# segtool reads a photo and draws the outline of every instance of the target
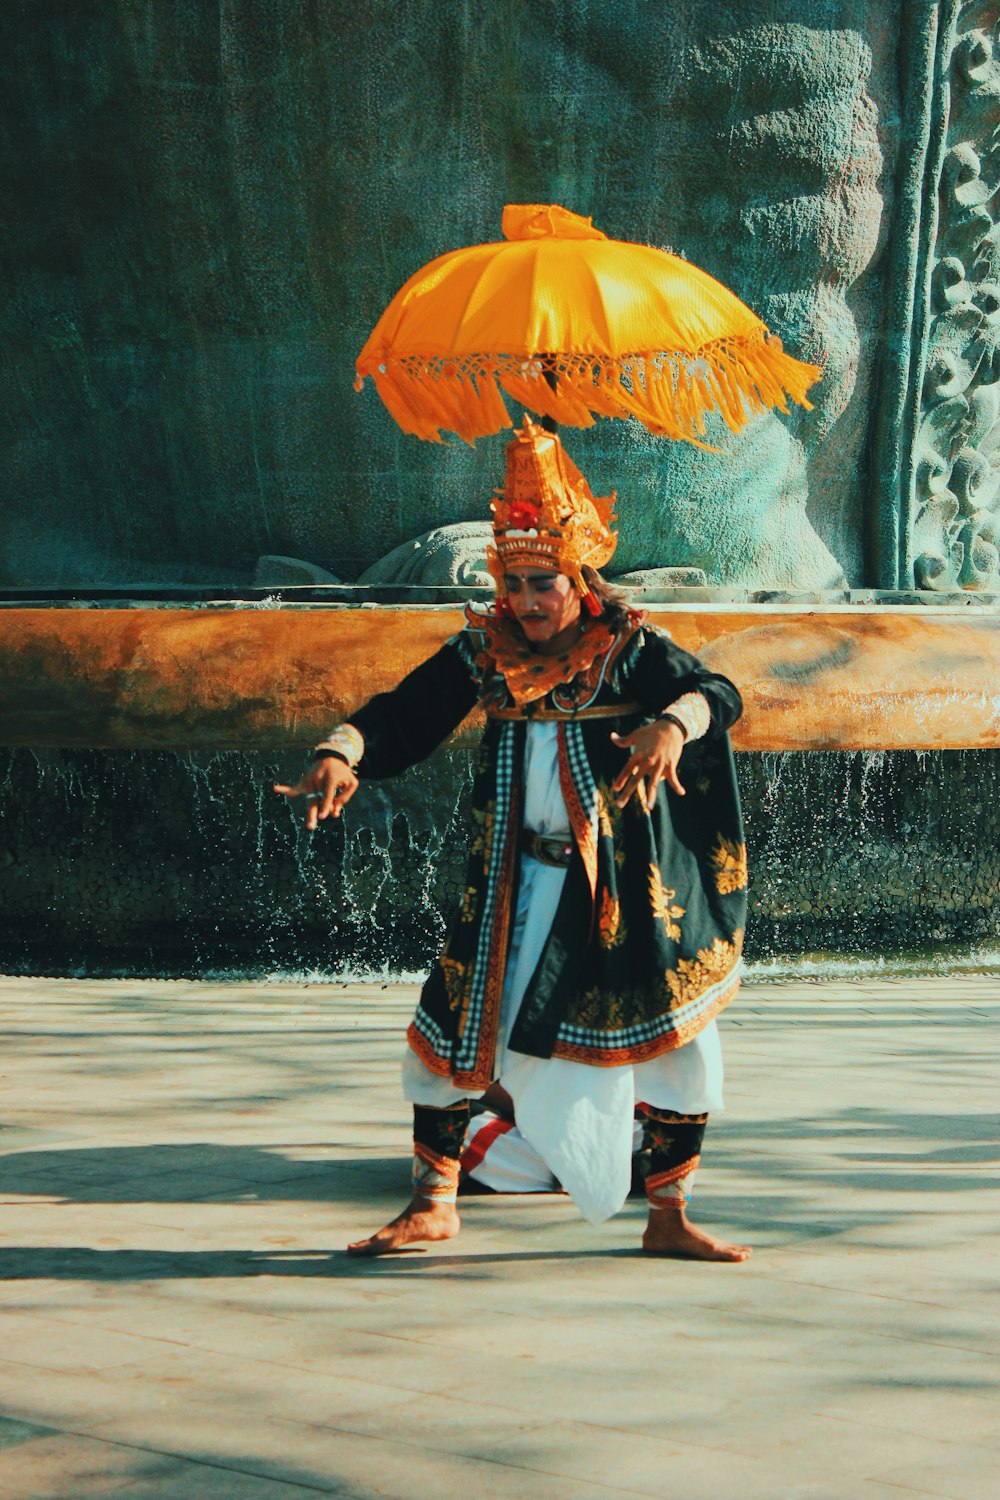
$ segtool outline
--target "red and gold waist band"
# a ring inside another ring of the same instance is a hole
[[[537,722],[568,722],[590,719],[615,718],[645,712],[641,704],[634,702],[624,702],[615,704],[597,705],[574,711],[540,707],[535,709],[512,706],[508,707],[484,704],[485,713],[490,717],[503,720],[523,720]]]

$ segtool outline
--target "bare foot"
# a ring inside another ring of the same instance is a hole
[[[742,1262],[750,1258],[752,1252],[749,1247],[731,1244],[712,1236],[690,1224],[683,1209],[666,1208],[659,1210],[650,1210],[648,1223],[642,1239],[642,1248],[646,1253],[662,1256],[726,1262]]]
[[[423,1198],[414,1198],[401,1215],[370,1237],[348,1245],[348,1254],[360,1256],[377,1256],[394,1253],[411,1244],[422,1241],[444,1241],[457,1235],[461,1226],[456,1207],[451,1203],[437,1202]]]

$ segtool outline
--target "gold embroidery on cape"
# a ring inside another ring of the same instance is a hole
[[[584,1045],[557,1040],[553,1047],[552,1056],[585,1063],[592,1066],[620,1066],[625,1063],[636,1063],[668,1053],[687,1043],[732,1001],[741,986],[738,973],[730,973],[728,985],[719,989],[708,1006],[694,1018],[682,1023],[667,1033],[656,1036],[645,1042],[625,1046],[609,1044],[604,1046]],[[595,990],[583,998],[603,1005],[600,1015],[617,1015],[615,998],[606,996]],[[742,943],[742,933],[736,933],[734,943],[737,953]],[[419,1040],[409,1043],[422,1056]],[[435,1071],[442,1071],[435,1060]]]
[[[623,1003],[625,997],[594,987],[582,996],[575,1024],[596,1030],[613,1032],[625,1029],[626,1025]]]
[[[484,855],[484,864],[488,864],[493,841],[496,810],[496,800],[491,800],[482,808],[473,807],[472,814],[475,829],[470,847],[470,853]]]
[[[716,887],[720,894],[727,895],[746,888],[748,881],[748,866],[746,845],[719,835],[718,841],[710,856],[715,870]]]
[[[681,937],[681,929],[678,924],[686,909],[674,903],[676,891],[664,887],[660,871],[656,864],[651,862],[649,868],[649,895],[654,918],[664,923],[667,937],[678,942]]]
[[[625,941],[626,932],[621,920],[620,901],[605,888],[602,893],[598,921],[598,930],[601,946],[607,949],[618,947]]]
[[[463,895],[460,920],[464,923],[470,923],[475,920],[476,910],[476,899],[479,893],[476,887],[468,886]]]
[[[666,982],[677,1005],[681,1006],[695,1000],[733,968],[742,950],[743,931],[738,929],[734,934],[732,943],[720,938],[713,939],[712,946],[699,950],[696,958],[678,960],[676,969],[665,973]]]
[[[597,807],[598,827],[600,835],[614,840],[621,825],[623,809],[618,806],[609,784],[603,780],[597,783]]]
[[[443,953],[439,959],[443,974],[450,1010],[456,1010],[461,1006],[465,992],[465,979],[466,967],[462,962]]]

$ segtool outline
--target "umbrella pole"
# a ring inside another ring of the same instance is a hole
[[[542,372],[544,378],[551,390],[556,391],[558,384],[558,377],[556,371],[550,368],[545,368]],[[558,433],[558,424],[553,417],[542,414],[541,419],[541,425],[544,430],[553,434]]]

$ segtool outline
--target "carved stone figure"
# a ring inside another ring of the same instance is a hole
[[[880,110],[892,118],[897,108],[882,16],[863,6],[803,6],[818,24],[775,22],[770,8],[750,4],[661,15],[586,5],[574,45],[591,72],[595,88],[639,152],[612,146],[615,170],[602,183],[602,205],[587,203],[609,232],[671,246],[717,275],[753,305],[796,353],[825,367],[811,416],[764,418],[734,441],[718,423],[719,454],[706,454],[610,424],[564,436],[577,462],[599,487],[617,487],[622,498],[621,564],[627,568],[667,564],[699,566],[711,582],[747,587],[830,588],[865,581],[865,468],[881,317],[878,262],[885,205],[881,178],[891,178],[893,136],[879,131]],[[465,492],[456,498],[467,516],[485,513],[499,447],[483,444],[475,456],[433,454],[437,467],[469,474]],[[581,140],[577,122],[577,168],[583,182],[596,182],[598,130]],[[551,117],[541,88],[530,92],[535,125],[566,140],[566,125]],[[570,60],[549,16],[546,58],[557,74]],[[397,438],[399,459],[413,475],[426,458]],[[552,175],[536,160],[535,197]],[[854,25],[823,26],[833,10]]]
[[[943,38],[940,66],[947,126],[937,173],[937,226],[930,278],[930,315],[916,435],[913,502],[912,565],[916,586],[926,589],[995,589],[1000,587],[1000,354],[1000,241],[996,219],[996,196],[1000,180],[1000,69],[997,5],[975,0],[960,5],[955,30]]]
[[[468,587],[491,588],[493,581],[486,567],[486,546],[492,539],[491,524],[485,521],[473,521],[440,527],[402,544],[363,572],[357,581],[362,585],[390,584],[407,585],[459,585]]]

